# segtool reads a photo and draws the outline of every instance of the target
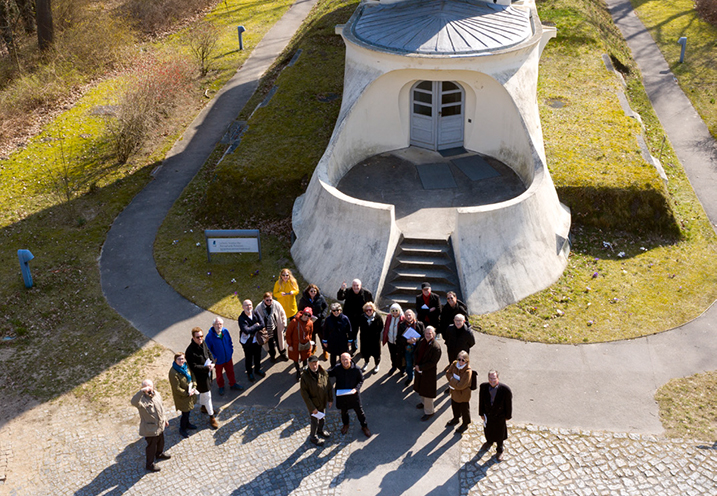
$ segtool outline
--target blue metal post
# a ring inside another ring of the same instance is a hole
[[[33,282],[29,266],[29,261],[34,258],[33,254],[27,249],[19,249],[17,253],[19,258],[22,275],[24,282],[26,288],[30,288],[33,286]]]
[[[238,32],[239,46],[240,50],[243,50],[243,44],[242,33],[247,30],[245,30],[244,26],[238,26],[238,29],[237,27]]]
[[[678,39],[678,44],[682,45],[680,58],[679,62],[683,64],[684,60],[686,49],[687,38],[686,37],[682,37]]]

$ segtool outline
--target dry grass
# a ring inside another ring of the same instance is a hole
[[[711,371],[684,378],[673,379],[659,389],[655,396],[660,408],[660,419],[668,436],[694,439],[713,440],[717,437],[717,404],[714,400],[717,396],[717,371]]]

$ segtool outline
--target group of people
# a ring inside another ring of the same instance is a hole
[[[298,284],[289,269],[283,269],[273,291],[266,292],[256,309],[251,300],[244,300],[238,322],[240,331],[239,340],[244,352],[247,378],[252,382],[266,375],[261,369],[261,349],[265,348],[272,363],[293,360],[302,397],[308,409],[311,423],[309,442],[320,446],[330,434],[324,427],[325,410],[333,405],[335,386],[336,405],[341,411],[342,435],[349,431],[349,410],[354,410],[365,436],[371,436],[361,402],[360,390],[371,359],[374,363],[373,373],[379,373],[382,345],[388,345],[391,364],[388,375],[399,372],[422,400],[416,407],[423,410],[422,422],[433,417],[442,348],[435,340],[440,333],[445,341],[449,364],[443,371],[447,379],[453,417],[445,427],[460,425],[455,432],[463,433],[471,422],[470,407],[471,391],[478,388],[475,373],[470,367],[469,349],[476,343],[467,318],[467,309],[454,292],[448,292],[444,307],[428,282],[423,284],[414,309],[403,310],[399,304],[392,304],[384,322],[373,301],[373,296],[358,279],[353,280],[349,289],[344,281],[337,293],[337,299],[344,302],[329,305],[317,286],[309,283],[297,306]],[[192,328],[192,340],[185,352],[176,353],[168,375],[175,406],[181,413],[179,432],[185,439],[196,426],[190,422],[190,413],[198,401],[213,430],[219,427],[211,395],[212,375],[216,375],[219,396],[226,394],[224,373],[230,390],[244,390],[234,376],[233,340],[221,317],[217,317],[206,335],[201,327]],[[503,442],[507,437],[506,421],[512,417],[512,394],[509,388],[499,382],[498,371],[490,370],[487,382],[479,386],[479,414],[483,422],[486,442],[480,449],[485,451],[497,442],[496,459],[503,460]],[[140,435],[147,439],[146,468],[150,471],[159,471],[155,461],[170,457],[164,451],[163,431],[167,423],[160,395],[148,379],[131,401],[139,409],[141,418]],[[352,358],[358,348],[364,363],[360,369]],[[321,367],[320,360],[329,361],[329,369]]]

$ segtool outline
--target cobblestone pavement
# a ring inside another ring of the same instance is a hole
[[[0,485],[0,494],[14,495],[187,494],[278,495],[352,494],[351,465],[346,463],[352,451],[371,448],[371,443],[364,443],[356,423],[346,437],[339,434],[339,415],[333,410],[328,417],[328,427],[334,434],[325,447],[319,449],[307,443],[308,419],[305,412],[229,405],[219,413],[220,430],[209,430],[207,419],[195,410],[191,419],[201,428],[186,441],[177,436],[178,416],[172,418],[166,437],[171,460],[160,462],[162,472],[150,475],[144,471],[144,440],[137,435],[138,415],[131,407],[100,415],[89,408],[67,401],[43,405],[13,420],[0,430],[0,445],[8,453],[7,481]],[[497,494],[566,495],[624,494],[629,495],[694,495],[717,494],[717,446],[692,441],[660,439],[652,436],[542,428],[531,425],[511,428],[504,461],[498,464],[492,455],[476,453],[483,440],[479,428],[473,424],[460,442],[460,461],[455,468],[461,495]],[[421,486],[417,493],[445,494],[446,489]],[[440,417],[436,436],[451,436],[450,432],[441,428],[445,420]],[[397,434],[381,432],[380,423],[373,425],[377,436]],[[430,475],[430,462],[424,468]]]

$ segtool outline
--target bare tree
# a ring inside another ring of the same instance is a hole
[[[201,76],[205,76],[209,69],[209,60],[214,50],[219,39],[219,33],[216,27],[209,23],[204,21],[199,21],[188,31],[188,43],[191,50],[200,66],[200,72]]]

